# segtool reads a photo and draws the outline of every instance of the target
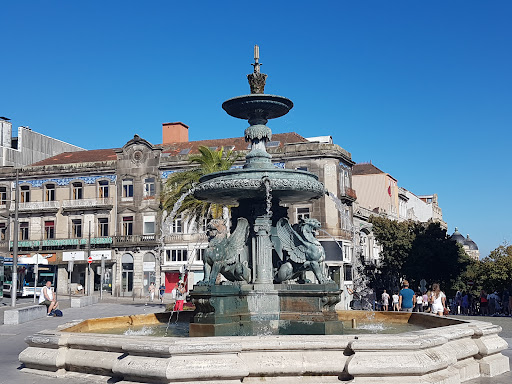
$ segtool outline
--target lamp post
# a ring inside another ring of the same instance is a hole
[[[16,306],[17,293],[18,277],[17,271],[18,263],[18,235],[19,225],[18,218],[19,196],[19,170],[20,169],[16,168],[15,201],[15,213],[13,235],[13,262],[12,273],[11,296],[11,308]]]

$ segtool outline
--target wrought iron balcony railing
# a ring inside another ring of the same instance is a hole
[[[21,211],[53,211],[51,210],[57,211],[60,207],[60,201],[41,201],[39,202],[22,202],[18,203],[18,210]],[[10,211],[14,212],[15,208],[15,204],[11,202],[10,207]]]
[[[81,199],[63,200],[62,205],[63,209],[68,209],[66,210],[73,209],[87,208],[102,207],[113,207],[113,198],[90,198],[86,199]]]

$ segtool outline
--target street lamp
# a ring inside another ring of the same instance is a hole
[[[13,265],[12,269],[11,300],[11,308],[16,306],[17,293],[18,277],[17,271],[18,263],[18,236],[19,224],[18,219],[19,197],[19,170],[20,169],[16,168],[15,195],[15,213],[13,235]]]

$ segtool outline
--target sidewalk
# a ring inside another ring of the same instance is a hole
[[[64,313],[64,317],[48,317],[17,325],[0,325],[0,384],[69,384],[75,383],[80,384],[91,383],[91,380],[75,379],[59,379],[26,373],[22,373],[18,369],[20,365],[18,358],[19,353],[27,347],[24,339],[28,336],[45,329],[55,329],[60,325],[74,320],[104,317],[163,312],[165,307],[158,302],[146,304],[144,299],[120,298],[113,298],[105,299],[100,303],[90,306],[79,308],[69,308],[69,298],[65,299],[59,296],[60,307]],[[3,305],[2,310],[12,308]]]
[[[63,310],[64,316],[59,318],[55,317],[48,317],[18,325],[0,325],[0,384],[79,384],[94,383],[93,379],[76,378],[72,379],[68,377],[60,379],[32,374],[19,371],[18,354],[27,347],[24,338],[44,329],[55,329],[60,325],[73,320],[101,317],[118,316],[162,312],[165,308],[159,302],[147,303],[145,299],[119,298],[107,297],[100,303],[90,306],[79,308],[69,308],[69,299],[65,300],[61,295],[60,300],[60,306]],[[501,326],[503,330],[500,335],[509,343],[509,349],[503,352],[512,361],[512,318],[488,317],[473,317],[477,320],[488,321]],[[483,378],[467,381],[466,384],[512,384],[512,374],[509,372],[503,375],[492,378]],[[459,317],[463,319],[469,317]]]

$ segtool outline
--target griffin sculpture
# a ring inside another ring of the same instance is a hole
[[[213,220],[208,224],[207,231],[209,240],[209,244],[204,253],[204,279],[197,284],[202,285],[214,285],[218,274],[221,273],[224,277],[230,281],[250,281],[251,271],[248,266],[248,262],[249,258],[247,246],[247,241],[249,233],[249,225],[247,219],[243,218],[239,218],[235,230],[228,238],[226,228],[221,220]]]
[[[306,270],[312,270],[320,284],[325,284],[331,280],[326,276],[324,269],[323,262],[325,258],[325,252],[321,244],[315,237],[315,233],[320,227],[320,222],[315,219],[305,219],[295,226],[296,230],[291,226],[286,218],[281,218],[277,223],[275,228],[276,230],[275,234],[272,238],[274,244],[274,248],[281,260],[274,279],[278,283],[296,278],[303,274]]]

